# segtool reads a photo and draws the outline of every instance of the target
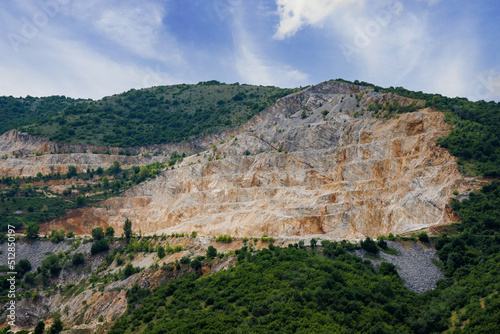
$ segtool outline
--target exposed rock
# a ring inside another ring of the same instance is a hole
[[[392,248],[398,251],[399,255],[393,255],[382,252],[378,252],[379,259],[372,257],[374,256],[367,257],[365,251],[361,249],[354,251],[355,255],[368,259],[378,268],[382,261],[390,262],[396,266],[398,273],[403,280],[403,284],[409,289],[420,294],[426,291],[434,289],[438,280],[446,277],[440,270],[431,260],[439,261],[436,250],[429,245],[425,245],[421,243],[411,242],[402,242],[387,241],[388,247]]]
[[[93,227],[108,223],[120,232],[127,217],[132,221],[134,230],[144,234],[198,231],[202,234],[211,235],[260,236],[264,233],[275,236],[294,236],[323,235],[337,239],[354,239],[391,233],[401,233],[447,222],[450,216],[446,208],[453,190],[472,188],[458,171],[455,160],[447,151],[436,146],[435,140],[451,130],[441,113],[426,109],[387,119],[372,118],[370,112],[365,111],[369,103],[380,103],[396,101],[401,105],[417,104],[421,102],[389,94],[381,94],[363,87],[332,82],[315,86],[282,99],[240,128],[219,133],[194,145],[205,146],[216,138],[228,140],[215,151],[211,150],[185,159],[180,167],[165,172],[156,179],[132,188],[122,197],[109,199],[99,208],[83,209],[52,223],[51,228],[68,224],[80,226],[86,234]],[[329,111],[327,116],[322,115],[323,110]]]

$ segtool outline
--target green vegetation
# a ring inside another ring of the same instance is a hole
[[[15,98],[11,96],[7,97],[3,96],[0,99],[0,113],[2,121],[0,124],[0,133],[3,133],[7,131],[38,122],[43,122],[57,116],[66,109],[81,104],[85,105],[90,102],[89,100],[73,99],[62,96],[55,96],[40,98],[36,98],[29,96],[25,98]]]
[[[0,133],[15,128],[28,131],[28,133],[45,137],[57,142],[74,144],[81,143],[99,145],[109,145],[121,147],[186,141],[220,130],[239,126],[280,98],[297,90],[283,88],[233,84],[229,85],[213,81],[191,85],[183,85],[164,86],[138,90],[133,89],[124,93],[106,97],[99,101],[81,100],[73,100],[62,97],[16,99],[11,97],[0,98],[0,113],[3,123],[0,129]]]
[[[390,332],[409,331],[410,325],[404,323],[405,318],[410,318],[412,311],[405,306],[414,295],[401,286],[400,277],[377,275],[370,264],[344,252],[340,257],[327,258],[316,256],[308,251],[289,248],[272,247],[255,253],[248,252],[245,247],[238,251],[239,265],[229,270],[199,280],[197,275],[191,274],[160,288],[151,294],[139,288],[129,294],[129,314],[119,319],[111,333],[239,333],[267,333],[271,332],[292,333],[331,333],[349,329],[361,332],[369,332],[373,327]],[[136,309],[139,303],[143,306]]]
[[[232,237],[229,235],[220,235],[216,238],[216,242],[231,243],[232,241]]]
[[[105,234],[104,235],[104,231],[102,227],[99,227],[92,229],[91,233],[94,240],[98,241],[104,238]]]
[[[215,247],[211,246],[209,246],[207,250],[206,255],[207,259],[214,259],[217,255],[217,249]]]
[[[145,180],[156,177],[167,164],[157,162],[143,167],[134,166],[130,169],[122,169],[117,161],[107,170],[95,171],[89,170],[85,173],[76,173],[76,168],[64,176],[56,174],[22,178],[1,177],[0,183],[0,231],[6,231],[8,223],[18,228],[30,224],[30,228],[26,230],[27,236],[35,239],[38,235],[37,225],[65,215],[67,211],[88,205],[97,205],[103,200],[118,195],[123,191]],[[61,193],[50,190],[48,182],[64,186],[67,188]],[[65,185],[66,181],[80,182],[75,185]],[[58,243],[57,237],[53,240]]]

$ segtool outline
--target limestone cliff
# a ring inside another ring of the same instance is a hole
[[[426,109],[401,115],[397,118],[377,119],[366,109],[370,103],[383,104],[396,101],[403,106],[422,103],[392,94],[382,94],[364,87],[334,82],[327,82],[283,98],[241,127],[202,138],[189,144],[199,148],[207,148],[209,143],[224,140],[218,147],[187,158],[173,170],[166,171],[156,179],[130,189],[124,196],[106,200],[101,207],[78,210],[68,216],[51,223],[47,228],[61,226],[78,226],[79,232],[88,233],[92,227],[110,224],[120,231],[126,218],[132,220],[134,229],[145,234],[197,231],[209,235],[230,234],[236,236],[260,236],[264,233],[276,236],[293,236],[322,235],[339,239],[353,239],[391,233],[400,233],[447,222],[448,218],[446,207],[453,189],[463,190],[471,187],[457,170],[455,159],[435,144],[435,140],[449,132],[449,125],[443,121],[443,114]]]

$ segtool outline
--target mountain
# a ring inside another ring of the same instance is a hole
[[[51,223],[55,226],[79,226],[78,233],[88,233],[96,226],[108,224],[121,231],[124,220],[131,219],[137,231],[147,235],[166,233],[189,233],[196,231],[204,235],[225,235],[259,237],[263,234],[278,236],[326,236],[337,239],[354,239],[407,232],[435,225],[449,223],[452,219],[448,203],[454,190],[463,191],[478,186],[459,173],[455,159],[434,143],[451,130],[442,113],[423,108],[424,102],[345,83],[327,82],[285,97],[241,127],[198,139],[195,144],[201,149],[155,179],[128,190],[122,197],[111,198],[103,203],[106,208],[84,208]],[[417,111],[382,120],[368,110],[368,105],[384,105],[417,106]],[[141,202],[140,207],[129,204]]]
[[[500,183],[491,179],[497,176],[499,104],[455,99],[396,88],[382,88],[366,83],[333,80],[292,92],[269,87],[258,97],[261,87],[212,83],[154,88],[106,98],[101,101],[67,100],[50,114],[36,116],[0,135],[1,223],[5,230],[10,223],[29,236],[18,239],[19,261],[15,268],[1,267],[2,272],[18,271],[17,325],[32,329],[41,319],[54,328],[71,327],[66,333],[142,333],[295,332],[431,333],[449,331],[498,332],[498,278]],[[174,114],[185,126],[168,129],[169,141],[146,126],[147,140],[114,132],[114,128],[144,125],[132,113],[141,105],[140,113],[159,122],[172,110],[162,102],[179,97]],[[197,107],[231,104],[229,123],[224,112],[215,112],[197,135],[191,132],[189,124],[198,124],[192,98],[197,95]],[[79,124],[86,116],[113,128],[96,127],[94,135],[81,137],[90,124]],[[246,98],[269,102],[269,106],[252,116]],[[9,275],[1,275],[0,301],[8,303]],[[61,128],[75,121],[75,133],[60,139]],[[2,254],[8,253],[7,236],[0,233]],[[140,141],[137,146],[125,146],[125,137]],[[150,107],[140,95],[162,103]],[[132,96],[133,108],[125,108],[124,101]],[[33,105],[25,113],[37,110]]]
[[[233,84],[229,85],[213,81],[191,85],[162,86],[138,90],[132,90],[96,101],[86,100],[74,100],[61,97],[15,99],[11,98],[0,98],[0,113],[6,121],[0,130],[20,129],[34,135],[42,136],[58,143],[75,144],[108,145],[125,147],[186,141],[223,129],[238,126],[269,106],[279,98],[292,93],[294,89],[281,89],[276,87]]]

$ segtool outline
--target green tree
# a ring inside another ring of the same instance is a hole
[[[379,267],[378,272],[380,274],[385,276],[386,275],[391,275],[398,276],[397,269],[396,271],[396,267],[394,264],[387,262],[382,262]]]
[[[57,313],[53,315],[53,317],[54,321],[50,328],[48,329],[47,334],[57,334],[61,332],[63,330],[64,326],[61,320],[61,315],[58,313]]]
[[[57,243],[58,243],[64,240],[65,236],[66,233],[65,233],[64,229],[61,229],[57,230],[52,230],[50,235],[49,237],[52,242]]]
[[[22,276],[27,272],[31,270],[32,268],[32,266],[29,260],[25,259],[21,259],[15,266],[15,271]]]
[[[124,274],[126,278],[134,274],[135,273],[135,269],[131,263],[129,262],[128,262],[124,270]]]
[[[101,240],[94,242],[91,247],[91,254],[94,255],[101,252],[109,250],[109,243],[108,239],[101,239]]]
[[[105,233],[106,237],[108,237],[113,238],[115,233],[115,231],[113,227],[109,226],[108,226]]]
[[[158,245],[157,248],[157,254],[160,259],[164,258],[166,254],[165,252],[165,248],[161,245]]]
[[[43,334],[45,330],[45,326],[44,322],[40,321],[39,321],[36,326],[33,332],[33,334]]]
[[[148,177],[150,173],[149,169],[145,166],[144,166],[142,167],[141,167],[139,172],[138,175],[138,182],[142,182],[143,181]]]
[[[317,244],[317,240],[314,238],[312,238],[310,242],[311,248],[313,249],[315,248]]]
[[[104,238],[105,235],[102,227],[99,227],[92,229],[92,237],[97,241],[98,241]]]
[[[216,257],[217,255],[217,249],[214,247],[210,245],[207,250],[206,255],[207,259],[212,259]]]
[[[120,162],[115,160],[111,166],[109,167],[108,172],[114,175],[116,175],[120,173],[121,171]]]
[[[384,250],[386,250],[388,247],[387,242],[383,239],[381,239],[377,241],[377,243],[378,247]]]
[[[67,178],[70,178],[74,176],[77,176],[77,170],[75,166],[69,165],[71,166],[68,166]]]
[[[132,222],[127,218],[124,224],[124,235],[126,239],[126,240],[130,240],[130,239],[132,236]]]
[[[201,261],[197,260],[199,259],[194,259],[196,260],[191,261],[191,266],[195,271],[199,271],[197,270],[201,269],[202,265]]]
[[[72,264],[75,266],[79,265],[84,263],[84,254],[82,253],[75,253],[72,258]]]
[[[370,253],[377,253],[379,250],[377,244],[374,240],[369,237],[368,237],[363,241],[361,241],[361,247],[365,250]]]
[[[422,232],[418,234],[418,239],[422,242],[428,243],[429,242],[429,238],[427,233],[424,231],[422,231]]]
[[[29,222],[25,230],[25,233],[27,237],[33,239],[38,238],[38,234],[39,232],[40,226],[38,223],[34,222]]]
[[[86,200],[85,196],[81,195],[78,195],[76,199],[76,203],[77,207],[81,207],[85,205]]]
[[[102,179],[102,184],[103,188],[108,189],[109,187],[110,181],[109,183],[109,178],[105,176]]]

